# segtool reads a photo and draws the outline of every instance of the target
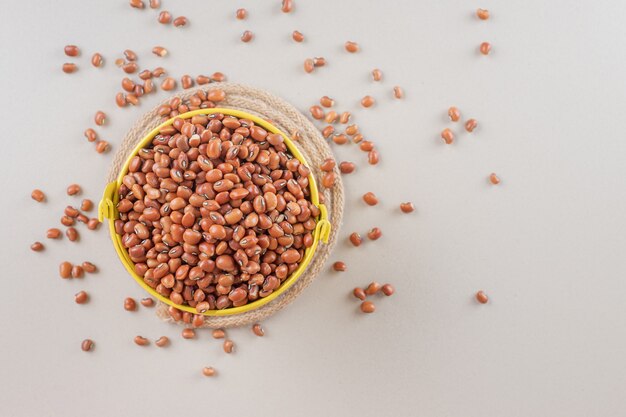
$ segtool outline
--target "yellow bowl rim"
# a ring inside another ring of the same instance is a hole
[[[221,310],[209,310],[203,313],[198,313],[194,307],[175,304],[168,298],[163,296],[147,284],[134,270],[134,265],[122,243],[121,238],[115,231],[114,222],[119,216],[116,206],[119,200],[117,191],[121,185],[123,178],[127,173],[132,158],[137,155],[139,151],[147,146],[159,132],[161,128],[172,124],[176,118],[188,119],[196,115],[202,115],[219,113],[253,121],[257,125],[272,133],[280,134],[291,154],[308,167],[310,167],[307,161],[288,136],[269,122],[259,117],[243,111],[217,107],[191,111],[181,114],[162,123],[147,134],[136,146],[128,157],[121,169],[116,181],[107,185],[103,198],[99,205],[99,217],[101,222],[105,218],[109,218],[109,229],[116,252],[126,269],[139,285],[145,289],[152,296],[165,303],[182,311],[210,316],[225,316],[243,313],[256,309],[272,301],[282,294],[293,285],[306,269],[313,257],[320,240],[327,243],[330,232],[330,224],[326,207],[319,203],[319,196],[316,181],[311,172],[308,176],[311,202],[321,210],[313,235],[314,241],[312,246],[306,249],[304,257],[296,270],[285,279],[278,289],[268,296],[239,307],[233,307]]]

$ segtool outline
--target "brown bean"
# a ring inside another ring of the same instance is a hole
[[[165,91],[170,91],[176,88],[176,81],[174,78],[170,77],[166,77],[161,84],[161,88]]]
[[[93,203],[91,200],[87,199],[83,199],[81,203],[81,210],[84,211],[91,211],[91,210],[93,207]]]
[[[123,52],[125,57],[128,61],[135,61],[137,60],[137,56],[135,52],[129,49],[127,49]]]
[[[382,235],[382,232],[380,228],[376,227],[374,227],[369,231],[367,235],[370,240],[375,240],[379,239]]]
[[[488,42],[482,42],[480,45],[479,49],[481,54],[486,55],[488,55],[491,51],[491,44]]]
[[[397,86],[394,86],[393,90],[394,96],[396,99],[400,99],[404,98],[404,91],[401,87]]]
[[[225,331],[222,329],[214,329],[212,332],[212,337],[216,339],[221,339],[225,337]]]
[[[365,294],[368,295],[373,295],[377,293],[381,288],[381,284],[380,284],[377,282],[371,282],[365,290]]]
[[[212,367],[204,367],[202,370],[202,374],[207,377],[212,377],[216,375],[216,372],[214,368]]]
[[[312,73],[315,67],[315,63],[313,59],[307,58],[309,59],[305,59],[303,66],[306,73]]]
[[[207,98],[209,101],[218,102],[225,100],[226,96],[225,92],[223,90],[219,89],[212,89],[207,92]]]
[[[157,56],[162,57],[166,56],[168,54],[168,50],[165,48],[161,46],[154,46],[151,52]]]
[[[74,266],[69,262],[65,261],[60,264],[59,269],[59,274],[61,278],[65,278],[66,279],[71,277],[72,267]]]
[[[127,311],[135,311],[137,307],[136,301],[132,298],[131,297],[127,297],[124,301],[124,309]]]
[[[320,165],[320,169],[325,172],[331,172],[335,167],[335,162],[333,158],[328,158],[323,161],[324,162]]]
[[[356,166],[354,163],[346,161],[342,161],[339,165],[339,169],[342,174],[349,174],[354,172],[356,168]]]
[[[369,301],[363,301],[361,304],[360,308],[363,313],[373,313],[375,310],[375,306],[373,302]]]
[[[328,138],[334,131],[335,130],[333,126],[331,125],[327,126],[322,130],[322,135],[324,138]]]
[[[172,19],[172,16],[170,12],[164,10],[160,12],[157,19],[159,23],[163,24],[167,24],[171,23]]]
[[[382,71],[378,69],[374,69],[372,72],[372,77],[374,81],[381,81],[382,77]]]
[[[87,224],[88,229],[92,230],[96,230],[99,226],[101,224],[99,220],[97,218],[93,218],[89,220]]]
[[[102,126],[106,121],[106,114],[104,114],[104,112],[100,110],[99,109],[96,113],[95,117],[94,115],[94,120],[98,126]]]
[[[234,349],[234,343],[232,340],[228,339],[226,339],[223,344],[223,349],[225,353],[232,353]]]
[[[484,304],[488,303],[489,299],[487,295],[481,290],[482,291],[478,291],[475,296],[476,299],[479,303]]]
[[[364,290],[362,288],[358,287],[354,288],[353,292],[352,292],[355,297],[361,300],[365,300],[366,299],[366,295]]]
[[[254,34],[251,31],[247,30],[243,32],[243,33],[241,36],[241,41],[245,43],[249,42],[250,41],[254,38]]]
[[[313,60],[314,67],[318,67],[325,66],[326,64],[326,59],[323,57],[314,57]]]
[[[181,84],[183,88],[183,89],[187,89],[193,87],[194,83],[193,79],[188,75],[183,75],[185,76],[181,77]]]
[[[466,131],[471,133],[476,128],[478,124],[476,120],[474,119],[470,119],[466,121],[465,126]]]
[[[362,198],[365,203],[371,206],[374,206],[378,204],[378,200],[374,193],[370,192],[368,192],[364,194]]]
[[[68,74],[76,72],[78,69],[78,67],[73,63],[64,63],[62,66],[62,68],[63,72],[68,73]]]
[[[459,118],[461,117],[459,109],[456,107],[453,106],[448,109],[448,116],[451,122],[456,122],[461,119]]]
[[[489,176],[489,180],[491,184],[496,185],[497,185],[501,182],[499,178],[495,173],[491,173]]]
[[[137,335],[134,339],[135,344],[139,345],[140,346],[146,346],[150,344],[150,342],[147,338]]]
[[[489,19],[490,15],[488,10],[480,8],[478,8],[476,12],[476,16],[481,20],[485,20]]]
[[[78,230],[73,227],[68,227],[68,228],[66,231],[66,235],[69,240],[73,242],[74,241],[78,240],[79,236]]]
[[[149,0],[149,2],[150,8],[155,9],[159,8],[161,4],[161,1],[159,0]]]
[[[122,66],[123,71],[128,74],[131,74],[136,72],[138,68],[138,65],[134,62],[130,62],[123,65]]]
[[[121,67],[126,63],[124,59],[123,58],[119,58],[114,61],[114,62],[117,67]]]
[[[390,296],[394,294],[395,290],[395,289],[392,285],[387,283],[388,284],[384,284],[381,288],[382,291],[385,296]]]
[[[130,0],[129,2],[131,7],[141,9],[143,9],[145,6],[144,2],[141,0]]]
[[[188,23],[188,19],[184,16],[179,16],[173,20],[173,25],[176,27],[183,27],[187,25]]]
[[[82,266],[78,265],[74,265],[72,268],[72,273],[71,271],[72,278],[83,278],[84,274],[84,270],[83,270]]]
[[[236,10],[236,18],[239,20],[243,20],[247,18],[247,14],[248,14],[247,10],[245,8],[241,8]]]
[[[322,185],[326,188],[330,188],[334,186],[336,178],[334,172],[328,172],[326,173],[325,173],[322,179]]]
[[[126,96],[124,95],[125,94],[120,92],[116,94],[115,100],[118,107],[125,107],[127,103]]]
[[[89,273],[93,273],[97,271],[97,267],[92,263],[87,261],[84,261],[81,265],[85,272]]]
[[[360,246],[362,242],[362,238],[361,237],[358,233],[354,232],[355,233],[350,234],[349,239],[353,246],[354,245],[356,247]]]
[[[52,228],[47,230],[47,238],[53,239],[57,239],[61,237],[61,233],[60,229],[56,228]]]
[[[91,64],[95,67],[101,67],[103,62],[103,58],[101,54],[99,53],[94,53],[92,57],[91,58]]]
[[[304,35],[300,32],[296,30],[294,30],[292,34],[292,36],[293,40],[299,43],[303,41],[304,39]]]
[[[400,208],[403,213],[409,213],[413,212],[415,208],[414,207],[413,203],[410,202],[400,203]]]
[[[368,95],[366,96],[364,96],[361,101],[361,105],[366,108],[368,108],[374,105],[375,103],[375,99],[372,97]]]
[[[333,269],[338,272],[342,272],[346,271],[347,267],[345,263],[341,261],[336,261],[338,262],[333,263]]]
[[[31,196],[32,199],[38,202],[43,202],[45,199],[45,195],[42,190],[36,189],[32,191]]]
[[[75,303],[80,304],[85,304],[87,301],[88,303],[89,298],[88,294],[84,291],[79,291],[79,292],[75,294]]]
[[[95,142],[97,138],[97,135],[94,129],[90,128],[89,128],[84,131],[84,135],[90,143],[91,142]]]
[[[94,342],[93,341],[89,339],[86,339],[82,341],[81,345],[81,349],[86,352],[92,350],[94,346]]]
[[[195,338],[196,334],[195,335],[195,330],[191,328],[186,328],[182,330],[182,337],[186,339],[191,339]]]
[[[262,337],[264,336],[264,330],[262,326],[258,323],[257,323],[253,325],[252,328],[253,333],[257,336]]]
[[[320,106],[314,105],[315,106],[311,106],[309,110],[311,114],[311,116],[315,119],[320,120],[324,118],[324,112],[322,108]]]
[[[154,305],[154,300],[151,298],[147,297],[141,299],[140,302],[144,307],[153,307]]]
[[[96,149],[97,153],[106,153],[109,149],[110,144],[106,141],[102,140],[96,143]]]
[[[360,50],[359,45],[355,42],[351,41],[347,41],[344,46],[347,52],[354,53]]]
[[[374,149],[368,152],[368,163],[372,165],[374,165],[378,164],[379,160],[379,154],[377,150],[375,149]]]
[[[80,50],[78,46],[74,45],[68,45],[64,47],[64,51],[67,56],[74,57],[78,56],[80,54]]]
[[[68,186],[66,191],[68,196],[69,195],[71,196],[79,194],[81,191],[81,187],[77,184],[72,184]]]
[[[37,241],[38,242],[34,242],[30,247],[32,251],[38,252],[44,250],[45,247],[44,246],[42,243]]]
[[[328,107],[333,107],[335,103],[334,99],[331,98],[327,96],[324,96],[320,98],[320,103],[323,107],[330,108]]]
[[[292,11],[293,7],[293,0],[282,0],[282,4],[281,11],[284,13],[289,13]]]
[[[169,345],[170,341],[170,339],[166,336],[161,336],[155,341],[155,345],[158,347],[165,347]]]
[[[447,145],[448,144],[452,144],[454,140],[454,134],[448,127],[441,132],[441,137]]]

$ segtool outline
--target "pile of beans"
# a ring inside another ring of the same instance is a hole
[[[306,249],[313,244],[312,234],[320,210],[309,201],[309,168],[302,164],[288,152],[281,135],[269,133],[251,121],[221,114],[195,115],[187,120],[176,118],[173,124],[162,128],[151,144],[132,159],[119,191],[119,219],[115,221],[115,228],[135,265],[135,270],[149,286],[176,304],[194,306],[199,313],[209,310],[241,306],[272,294],[299,265]],[[206,96],[223,96],[223,92],[212,90]]]

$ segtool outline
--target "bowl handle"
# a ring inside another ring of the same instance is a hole
[[[328,242],[332,228],[331,224],[328,219],[328,212],[326,206],[323,204],[319,204],[318,207],[320,210],[320,219],[316,226],[316,235],[320,238],[322,242],[326,244]]]
[[[117,187],[117,182],[108,183],[104,190],[103,195],[98,207],[98,218],[101,223],[105,218],[110,219],[115,218],[115,207],[114,202],[115,194]]]

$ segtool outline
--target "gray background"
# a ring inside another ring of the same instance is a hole
[[[155,11],[130,9],[126,1],[2,2],[0,81],[3,140],[0,213],[2,282],[0,362],[0,412],[3,416],[166,415],[183,414],[337,416],[555,416],[623,416],[626,370],[625,192],[624,96],[625,2],[517,1],[297,1],[292,15],[280,14],[278,1],[163,1],[163,8],[191,19],[185,30],[158,25]],[[341,241],[329,262],[343,259],[350,269],[341,275],[327,270],[291,306],[265,322],[266,338],[256,338],[248,328],[230,332],[239,350],[229,357],[206,331],[195,340],[182,340],[179,328],[159,322],[147,308],[131,314],[122,309],[123,297],[145,295],[124,271],[103,228],[97,233],[81,232],[81,244],[45,241],[45,229],[56,226],[64,206],[79,201],[63,194],[68,183],[80,182],[89,198],[98,200],[112,155],[98,155],[82,135],[99,108],[109,113],[110,125],[96,130],[115,147],[136,118],[166,96],[163,92],[144,100],[139,108],[117,109],[113,99],[123,75],[113,62],[126,47],[137,51],[141,68],[163,65],[175,76],[223,71],[232,80],[264,88],[285,98],[304,111],[325,93],[335,98],[339,109],[351,110],[362,131],[381,151],[381,165],[370,167],[355,146],[335,147],[338,159],[356,161],[359,173],[345,178],[347,205]],[[358,303],[348,295],[353,287],[374,280],[394,283],[397,295],[377,301],[378,312],[367,316],[357,313]],[[453,104],[481,124],[472,136],[460,132],[454,146],[444,146],[437,136],[447,126],[446,109]],[[78,262],[89,258],[102,270],[82,280],[63,281],[57,276],[58,263],[63,260]],[[377,225],[384,231],[384,238],[356,249],[346,245],[345,235]],[[83,50],[76,75],[62,74],[63,45],[77,43]],[[151,339],[169,335],[174,343],[166,349],[136,347],[131,340],[139,333]],[[308,76],[301,68],[304,58],[324,55],[330,64]],[[359,198],[365,191],[375,191],[382,204],[367,208]],[[74,305],[73,294],[83,288],[93,296],[89,305]],[[45,190],[50,200],[41,206],[29,199],[34,187]],[[103,69],[91,68],[88,57],[97,50],[107,58]],[[412,200],[418,208],[411,216],[398,213],[398,202]],[[357,103],[367,93],[379,100],[374,109],[362,110]],[[342,49],[346,39],[360,42],[362,53],[350,55]],[[484,289],[493,301],[483,307],[472,299],[477,289]],[[478,22],[473,13],[478,6],[492,10],[492,20]],[[486,39],[494,44],[491,57],[479,56],[477,46]],[[97,342],[95,352],[82,353],[79,342],[88,336]],[[167,46],[171,55],[161,60],[149,52],[154,45]],[[393,85],[405,87],[406,99],[398,102],[390,96]],[[217,378],[205,379],[199,370],[208,364],[220,371]],[[38,255],[28,249],[34,240],[44,240],[48,250]],[[257,37],[247,45],[238,40],[243,29],[253,30]],[[376,66],[384,72],[384,82],[372,83],[369,73]],[[305,33],[306,42],[296,45],[289,36],[295,28]],[[502,185],[493,188],[486,180],[491,171],[500,174]],[[236,7],[248,7],[249,20],[234,19]]]

